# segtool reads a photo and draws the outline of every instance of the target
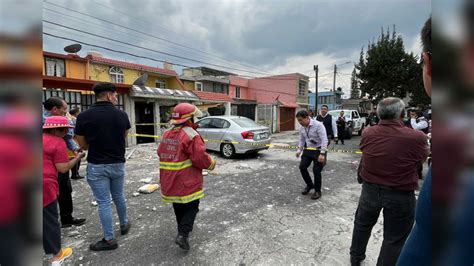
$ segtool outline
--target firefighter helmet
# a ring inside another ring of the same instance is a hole
[[[175,124],[180,124],[184,123],[194,117],[201,117],[202,113],[197,107],[192,104],[186,103],[180,103],[173,108],[173,111],[171,117],[171,123],[177,125]]]

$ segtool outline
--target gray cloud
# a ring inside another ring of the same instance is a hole
[[[430,1],[295,1],[268,1],[173,1],[169,0],[103,1],[98,4],[94,0],[80,1],[50,1],[96,16],[135,28],[147,33],[222,57],[269,71],[298,70],[302,72],[308,72],[316,62],[310,62],[303,69],[285,68],[293,58],[297,57],[300,63],[302,57],[313,58],[315,54],[323,54],[327,65],[320,68],[330,70],[332,64],[348,61],[357,61],[360,48],[379,36],[381,27],[390,27],[395,24],[398,32],[404,36],[407,49],[414,48],[413,41],[430,13],[431,6]],[[236,68],[247,68],[217,58],[168,43],[137,33],[121,33],[117,31],[128,31],[44,3],[44,6],[64,13],[83,18],[83,23],[45,11],[45,18],[70,26],[85,29],[91,32],[174,54],[195,59]],[[195,66],[201,64],[121,45],[82,34],[61,30],[54,30],[50,27],[48,31],[114,48],[119,48],[133,53]],[[68,42],[44,38],[46,50],[60,52]],[[105,52],[112,57],[154,65],[158,63]],[[110,6],[122,12],[117,12],[102,5]],[[345,72],[351,72],[351,66],[346,66]],[[91,48],[85,47],[83,54]],[[330,63],[331,58],[339,61]]]

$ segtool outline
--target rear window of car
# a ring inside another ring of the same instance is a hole
[[[241,127],[244,128],[248,128],[258,127],[262,126],[258,124],[252,120],[248,118],[244,117],[239,117],[241,118],[232,118],[231,120],[237,124]]]

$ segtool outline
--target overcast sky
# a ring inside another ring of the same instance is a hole
[[[240,1],[128,0],[101,1],[95,0],[68,1],[60,0],[46,0],[54,4],[44,3],[43,18],[55,23],[162,52],[186,58],[179,58],[141,49],[46,23],[43,24],[43,31],[49,33],[138,55],[188,66],[206,66],[248,76],[262,76],[266,73],[281,74],[298,72],[311,77],[310,88],[315,88],[313,65],[319,65],[319,91],[332,87],[333,81],[332,71],[335,64],[351,63],[340,66],[336,82],[348,95],[353,64],[358,61],[361,48],[367,46],[368,41],[376,40],[380,34],[381,28],[396,26],[397,32],[402,35],[406,50],[420,53],[419,31],[431,12],[431,1],[426,0],[370,1],[343,1],[339,0],[325,1],[266,0],[260,1]],[[99,50],[105,57],[162,67],[162,63],[134,57],[83,45],[83,49],[79,54],[84,57],[89,50]],[[47,36],[43,36],[45,51],[64,53],[63,47],[74,42],[54,38]],[[134,31],[99,20],[56,6],[56,4],[139,31]],[[175,69],[180,75],[182,67],[175,65]],[[192,60],[203,61],[204,63],[190,61]]]

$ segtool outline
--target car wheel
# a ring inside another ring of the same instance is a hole
[[[221,153],[223,157],[229,159],[234,157],[235,155],[235,149],[233,145],[229,143],[225,143],[221,145]]]
[[[358,132],[358,136],[361,136],[362,134],[362,132],[364,129],[365,128],[363,124],[361,128]]]

